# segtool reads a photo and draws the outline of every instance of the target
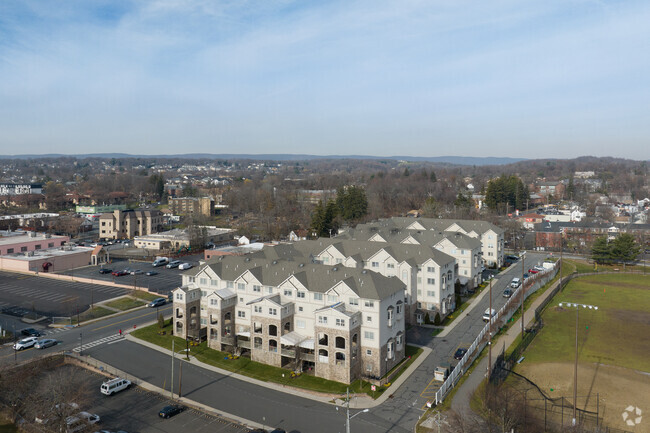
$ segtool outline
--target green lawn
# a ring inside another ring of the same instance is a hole
[[[650,341],[647,337],[650,333],[650,277],[626,274],[615,275],[610,274],[583,277],[572,280],[562,292],[558,294],[543,314],[544,327],[525,353],[526,362],[542,362],[573,361],[575,356],[575,330],[576,308],[558,307],[559,302],[574,302],[599,306],[598,310],[580,309],[578,332],[580,362],[597,362],[645,371],[650,371]]]
[[[373,393],[368,382],[358,380],[349,385],[304,374],[291,379],[289,370],[271,366],[253,361],[244,357],[237,359],[226,359],[228,354],[208,348],[205,341],[201,345],[191,346],[190,354],[200,361],[210,365],[260,380],[326,393],[343,394],[349,388],[351,392],[365,393],[376,398],[382,394],[385,388],[380,388]],[[186,348],[186,341],[182,338],[170,336],[172,326],[168,323],[163,329],[165,335],[160,335],[158,325],[153,325],[139,329],[133,332],[133,336],[171,350],[172,346],[172,340],[175,341],[175,350],[178,352]],[[406,345],[406,356],[411,358],[406,360],[406,369],[422,353],[422,349]],[[178,357],[184,356],[181,352]]]
[[[152,301],[154,299],[161,297],[161,294],[151,293],[144,291],[143,291],[138,290],[133,292],[133,296],[139,299],[141,299],[148,302]]]
[[[123,297],[107,303],[105,305],[109,307],[117,309],[123,311],[139,307],[145,304],[143,300],[131,298],[132,297]]]

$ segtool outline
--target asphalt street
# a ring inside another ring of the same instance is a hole
[[[185,362],[182,385],[183,395],[191,399],[224,412],[231,413],[267,426],[282,427],[288,431],[309,432],[342,432],[345,428],[345,415],[333,406],[269,388],[259,386],[189,364]],[[458,318],[452,330],[444,337],[434,337],[430,328],[418,327],[410,328],[406,341],[431,347],[433,351],[414,373],[381,405],[370,409],[369,413],[361,413],[351,421],[354,432],[410,432],[424,409],[426,402],[432,399],[437,384],[432,381],[434,368],[444,362],[453,362],[453,354],[458,347],[469,345],[484,325],[481,317],[490,302],[486,294],[470,313]],[[84,349],[84,353],[159,387],[168,389],[171,376],[171,358],[167,355],[129,341],[115,339],[111,337],[96,345]],[[115,333],[118,328],[125,329],[133,324],[139,325],[155,320],[156,312],[149,310],[140,310],[61,333],[62,344],[59,349],[71,350],[79,341],[79,333],[83,333],[83,341],[96,342]],[[492,288],[493,308],[499,309],[506,301],[502,294],[512,278],[521,276],[522,268],[520,260],[496,278]],[[547,254],[528,253],[526,257],[526,269],[543,260]],[[13,350],[4,348],[0,352],[0,360],[13,360]],[[35,351],[30,349],[18,356],[26,356]],[[169,305],[165,310],[169,314]]]

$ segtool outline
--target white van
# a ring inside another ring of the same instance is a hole
[[[103,383],[100,388],[101,393],[109,396],[115,393],[123,390],[128,388],[131,384],[130,380],[119,378],[115,378]]]
[[[513,278],[510,284],[510,287],[514,288],[518,288],[521,284],[521,279],[519,278]]]
[[[495,309],[491,309],[489,308],[485,310],[483,317],[482,316],[483,321],[488,322],[489,322],[492,316],[492,318],[496,315],[496,311]]]
[[[155,259],[152,265],[154,267],[162,266],[167,264],[169,262],[168,258],[164,257],[160,257]]]

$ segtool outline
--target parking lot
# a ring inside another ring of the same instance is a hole
[[[73,365],[66,365],[58,368],[65,369],[76,369],[75,375],[79,374],[86,377],[90,384],[91,392],[85,401],[76,402],[82,410],[99,415],[101,421],[93,426],[96,431],[105,430],[114,431],[121,430],[131,433],[166,432],[170,433],[185,432],[207,432],[228,433],[249,432],[247,428],[224,419],[189,408],[179,414],[167,419],[163,419],[157,415],[162,407],[172,403],[169,399],[156,393],[147,391],[134,386],[110,396],[106,396],[100,393],[100,386],[106,377]]]
[[[95,279],[93,280],[112,282],[141,288],[145,288],[150,291],[165,295],[169,295],[171,291],[181,285],[181,277],[182,271],[177,268],[168,269],[164,266],[153,267],[151,261],[141,261],[121,259],[113,259],[111,263],[102,266],[113,271],[128,269],[133,271],[138,269],[143,273],[134,275],[114,276],[110,273],[104,274],[99,274],[100,266],[91,266],[75,269],[70,271],[60,272],[63,274]],[[196,267],[202,255],[184,256],[180,261],[190,263]],[[149,271],[153,271],[158,274],[150,276],[145,274]]]
[[[85,283],[73,281],[64,281],[44,277],[6,272],[0,271],[0,311],[8,314],[21,315],[34,311],[42,315],[51,316],[68,316],[76,314],[78,310],[83,312],[90,304],[127,294],[128,290],[124,288]]]

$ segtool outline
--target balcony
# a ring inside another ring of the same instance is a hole
[[[238,342],[238,346],[241,348],[251,349],[251,344],[250,340],[239,340]]]
[[[281,351],[281,355],[286,357],[295,358],[296,354],[296,351],[293,349],[282,348]]]

